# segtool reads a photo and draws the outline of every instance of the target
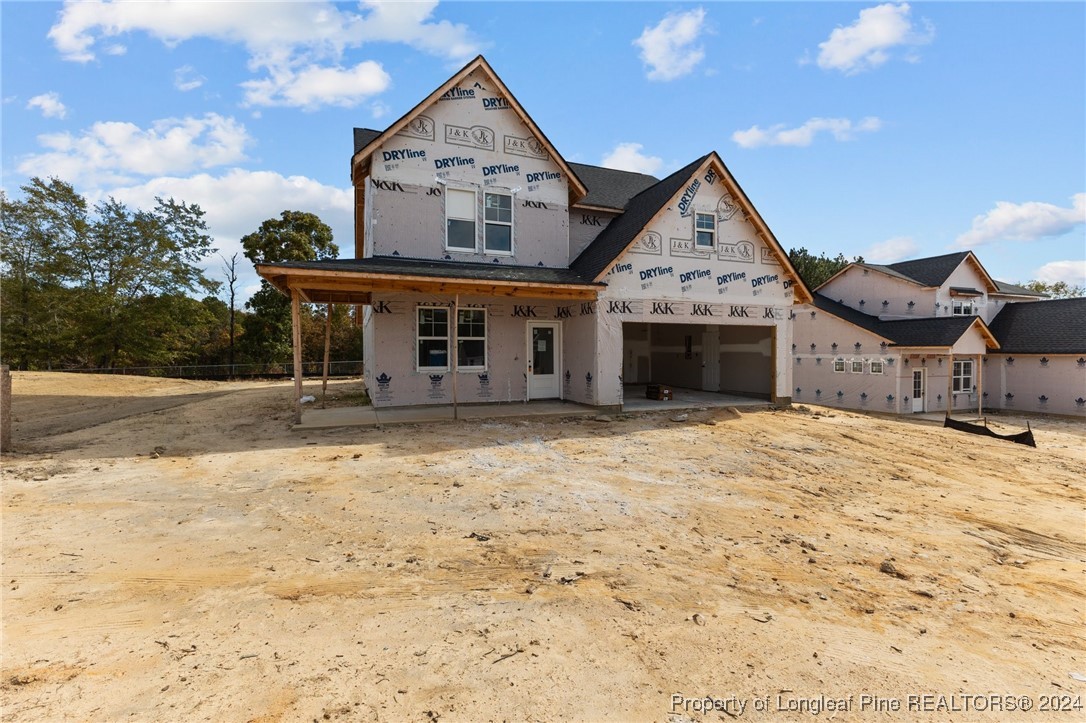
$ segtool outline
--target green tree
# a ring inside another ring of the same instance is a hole
[[[1086,296],[1086,287],[1079,285],[1071,285],[1064,281],[1052,282],[1045,282],[1038,280],[1032,280],[1028,282],[1020,285],[1035,292],[1045,294],[1053,299],[1077,298]]]
[[[69,312],[75,296],[64,286],[73,269],[69,251],[85,239],[89,230],[86,201],[68,184],[55,178],[45,181],[36,177],[21,188],[23,199],[11,201],[0,191],[0,343],[5,361],[20,369],[47,368],[60,364],[71,349],[71,326]]]
[[[846,257],[840,253],[834,258],[830,258],[824,253],[816,256],[803,247],[789,250],[789,258],[793,266],[799,274],[807,287],[813,290],[824,283],[850,263]],[[864,263],[863,256],[855,256],[852,262],[857,263]]]
[[[241,238],[245,256],[253,263],[288,261],[308,261],[335,258],[338,253],[331,229],[313,213],[285,210],[278,219],[266,219],[255,232]],[[244,319],[242,336],[237,344],[247,358],[260,363],[271,363],[288,359],[291,355],[291,317],[290,300],[269,284],[266,280],[261,280],[261,287],[245,304],[249,313]]]
[[[178,322],[172,315],[180,310],[176,297],[199,291],[214,292],[218,284],[207,277],[197,264],[214,250],[199,206],[156,198],[156,206],[152,211],[134,210],[110,197],[97,205],[89,233],[70,249],[74,270],[73,276],[82,293],[79,318],[90,363],[104,367],[132,364],[170,364],[192,351],[176,341],[181,337],[173,334],[153,333],[157,329],[177,329]]]

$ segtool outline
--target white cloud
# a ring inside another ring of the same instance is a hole
[[[1031,278],[1049,283],[1064,282],[1072,286],[1086,286],[1086,260],[1064,260],[1046,263],[1034,272]]]
[[[75,136],[69,132],[39,135],[39,143],[49,150],[25,157],[17,169],[26,175],[58,176],[78,186],[128,183],[139,177],[179,173],[229,164],[245,159],[244,149],[252,140],[243,124],[210,112],[201,118],[171,118],[154,121],[149,129],[142,129],[134,124],[125,122],[99,122]]]
[[[619,143],[613,150],[602,159],[601,163],[603,167],[654,175],[663,167],[663,160],[659,157],[649,156],[642,153],[643,145],[638,143]]]
[[[975,217],[970,230],[958,236],[954,243],[955,248],[969,248],[997,240],[1030,241],[1063,235],[1077,226],[1086,222],[1086,192],[1072,196],[1072,207],[1066,208],[1043,202],[1027,202],[1020,204],[1003,201],[997,202],[994,208],[983,214]]]
[[[294,105],[310,108],[320,104],[355,105],[362,97],[387,88],[387,76],[375,61],[364,61],[346,69],[341,64],[345,51],[373,42],[398,42],[453,62],[464,62],[479,51],[479,45],[466,25],[431,19],[438,1],[385,3],[369,0],[359,3],[357,10],[342,8],[327,1],[248,4],[233,2],[197,3],[174,0],[152,3],[106,1],[98,2],[67,2],[49,36],[64,59],[80,62],[92,61],[100,44],[123,34],[145,32],[170,47],[197,36],[243,45],[250,54],[249,69],[265,77],[244,83],[249,104]],[[254,21],[254,8],[260,17]]]
[[[184,65],[174,70],[174,87],[183,92],[191,91],[200,87],[206,82],[206,77],[199,75],[191,65]]]
[[[790,129],[779,123],[764,130],[756,125],[746,130],[735,131],[732,135],[732,140],[742,148],[756,148],[764,146],[809,146],[819,132],[828,132],[836,141],[847,141],[852,139],[856,133],[877,131],[883,125],[878,117],[867,117],[854,124],[851,120],[843,118],[815,118],[808,119],[802,126]]]
[[[706,11],[701,7],[682,13],[669,13],[656,26],[646,27],[640,37],[632,43],[641,49],[640,56],[642,60],[649,68],[648,79],[653,80],[669,81],[690,73],[704,57],[704,48],[693,45],[702,33]]]
[[[28,102],[26,108],[29,109],[38,108],[44,117],[49,118],[57,118],[62,119],[66,117],[67,109],[61,101],[58,93],[54,92],[49,92],[32,97]]]
[[[878,264],[887,264],[905,259],[915,254],[919,249],[918,245],[911,237],[896,237],[874,244],[866,251],[862,255],[866,262]]]
[[[156,197],[169,198],[201,206],[217,252],[228,258],[235,252],[239,253],[239,283],[241,303],[259,288],[259,280],[252,266],[244,257],[240,237],[257,230],[263,220],[279,217],[283,210],[296,210],[314,213],[330,226],[342,257],[354,257],[353,189],[326,185],[304,176],[286,177],[274,172],[245,170],[234,168],[221,175],[199,174],[189,177],[157,177],[140,184],[103,189],[84,193],[92,203],[111,196],[136,208],[153,208]],[[204,260],[203,266],[211,278],[221,279],[221,259],[216,255]]]
[[[269,78],[243,82],[246,105],[299,107],[308,110],[315,110],[323,105],[353,107],[367,97],[383,92],[391,83],[391,78],[377,62],[364,60],[353,68],[308,66],[297,71],[286,69],[272,72]]]
[[[819,67],[828,70],[837,70],[849,75],[878,67],[888,60],[892,49],[899,46],[910,48],[907,59],[911,62],[916,62],[918,57],[913,49],[917,46],[929,43],[934,39],[934,27],[926,20],[922,19],[923,29],[917,29],[909,18],[911,9],[907,3],[896,4],[888,3],[860,10],[858,19],[849,26],[834,29],[827,40],[819,44],[820,51],[817,60]]]

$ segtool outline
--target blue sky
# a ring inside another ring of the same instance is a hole
[[[1086,284],[1086,3],[392,3],[60,3],[0,2],[2,97],[2,187],[11,196],[32,176],[60,176],[94,201],[108,196],[149,207],[157,194],[202,205],[221,253],[239,251],[238,238],[287,208],[315,212],[331,225],[344,257],[353,252],[349,164],[354,126],[384,129],[477,53],[482,53],[566,159],[664,175],[716,149],[783,245],[884,263],[972,248],[992,275],[1005,281],[1048,280]],[[253,291],[257,280],[246,262],[244,285]]]

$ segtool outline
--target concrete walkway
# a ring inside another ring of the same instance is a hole
[[[303,408],[302,421],[292,428],[301,431],[349,427],[369,427],[390,424],[425,423],[454,420],[454,413],[452,405],[376,409],[372,406],[360,407],[339,407],[323,409],[308,407]],[[674,400],[661,401],[645,399],[646,389],[644,385],[631,385],[624,389],[623,413],[643,413],[689,409],[740,406],[769,406],[769,401],[716,393],[674,388]],[[563,400],[538,400],[527,402],[461,405],[456,412],[460,420],[474,420],[519,417],[577,416],[593,417],[602,413],[597,408]]]

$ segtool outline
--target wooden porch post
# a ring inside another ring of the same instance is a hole
[[[948,375],[947,400],[946,417],[951,416],[953,400],[953,371],[954,357],[952,347],[948,351]]]
[[[329,374],[330,360],[330,343],[331,323],[332,303],[326,304],[326,314],[323,365],[322,376],[322,408],[325,407],[326,392]]]
[[[294,423],[298,425],[301,421],[302,373],[302,355],[300,313],[300,295],[298,289],[291,289],[292,319],[292,339],[294,374],[295,400]]]
[[[983,417],[983,393],[982,360],[983,354],[977,354],[976,370],[978,405],[978,417]]]

